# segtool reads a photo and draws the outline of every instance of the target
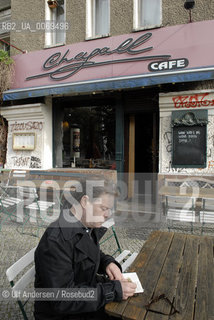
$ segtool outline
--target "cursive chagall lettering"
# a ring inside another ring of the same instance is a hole
[[[70,50],[69,49],[63,54],[59,52],[53,54],[45,61],[42,68],[46,71],[56,68],[58,68],[54,70],[49,72],[36,75],[26,78],[26,80],[30,80],[43,77],[49,76],[53,80],[64,80],[72,76],[78,72],[82,69],[86,68],[99,66],[104,65],[120,63],[138,61],[143,61],[157,59],[168,59],[172,56],[168,55],[143,56],[114,60],[109,60],[101,62],[97,62],[90,60],[98,56],[106,56],[114,54],[127,54],[132,56],[145,53],[152,50],[153,48],[152,46],[144,48],[138,48],[150,39],[153,34],[149,32],[142,35],[135,40],[133,38],[129,38],[122,42],[116,49],[112,50],[108,47],[96,48],[89,53],[87,52],[81,52],[70,58],[69,57]]]

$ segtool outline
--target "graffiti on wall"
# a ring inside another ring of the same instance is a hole
[[[41,168],[41,159],[37,157],[33,156],[31,156],[30,167],[31,168]]]
[[[29,121],[23,122],[16,121],[9,125],[10,127],[9,141],[9,145],[10,147],[10,144],[12,149],[13,140],[12,133],[23,132],[33,132],[37,131],[37,138],[36,149],[29,153],[29,151],[26,153],[20,150],[15,152],[14,151],[14,150],[11,151],[12,153],[10,157],[11,161],[11,163],[6,165],[11,166],[17,168],[42,168],[41,154],[42,150],[42,132],[44,124],[42,121]]]
[[[43,122],[34,121],[30,121],[25,123],[24,122],[20,123],[16,122],[15,123],[10,125],[11,129],[11,132],[18,131],[33,130],[37,130],[41,131],[43,128]]]
[[[213,169],[214,167],[214,160],[209,160],[208,163],[208,167],[209,169]]]
[[[166,165],[166,170],[169,174],[170,172],[174,173],[186,173],[189,171],[185,168],[176,168],[172,167],[172,163],[171,159],[168,163],[167,167]]]
[[[14,156],[12,157],[13,165],[14,167],[23,168],[41,168],[41,159],[37,157],[33,156]]]
[[[174,104],[174,108],[178,109],[187,108],[206,107],[210,106],[214,106],[214,99],[208,99],[209,93],[200,93],[202,94],[186,95],[180,95],[172,98]]]
[[[172,149],[172,132],[170,131],[166,131],[168,132],[165,132],[163,136],[164,138],[166,150],[168,153],[171,153]]]

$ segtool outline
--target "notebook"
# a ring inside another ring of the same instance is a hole
[[[140,281],[136,272],[131,272],[133,273],[123,273],[123,277],[126,279],[130,280],[132,282],[136,283],[137,287],[135,291],[135,293],[140,293],[144,292],[144,290],[142,286]]]

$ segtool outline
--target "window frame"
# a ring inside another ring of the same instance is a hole
[[[151,25],[143,26],[140,25],[140,14],[139,5],[139,1],[142,1],[140,0],[133,0],[133,31],[138,31],[142,30],[158,28],[162,26],[162,0],[160,0],[160,24]]]
[[[6,51],[8,54],[9,56],[10,54],[10,45],[7,44],[2,41],[0,41],[0,50]],[[3,34],[1,34],[0,37],[1,39],[7,41],[9,44],[10,42],[10,33],[5,34],[7,33]]]
[[[109,31],[108,33],[100,34],[96,35],[95,32],[96,28],[95,23],[95,0],[86,0],[86,33],[85,40],[89,40],[94,39],[108,37],[110,36],[110,19],[111,11],[110,13],[111,4],[111,0],[107,0],[109,1],[109,14],[108,21]]]
[[[66,30],[64,30],[64,41],[62,42],[56,42],[56,34],[57,30],[54,32],[49,32],[45,31],[45,43],[44,48],[47,48],[61,46],[66,44]],[[48,21],[52,21],[54,17],[55,15],[56,17],[56,9],[50,8],[49,7],[47,1],[45,0],[45,20]],[[66,22],[66,0],[64,0],[64,19]],[[52,40],[55,38],[55,41]]]

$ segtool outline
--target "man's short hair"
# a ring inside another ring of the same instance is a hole
[[[68,193],[64,193],[62,197],[62,206],[63,208],[67,208],[71,207],[74,202],[74,198],[79,204],[84,195],[88,196],[91,202],[103,194],[109,194],[114,196],[117,197],[118,195],[117,187],[115,183],[111,180],[105,177],[101,176],[89,176],[91,177],[82,178],[77,180],[76,183],[76,187],[75,191],[70,191],[70,197]]]

